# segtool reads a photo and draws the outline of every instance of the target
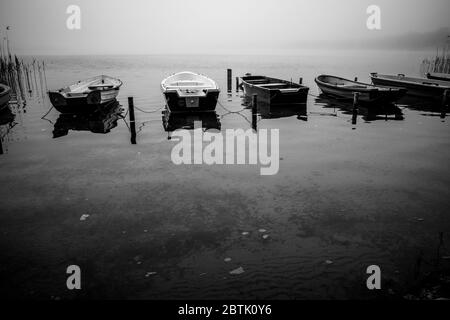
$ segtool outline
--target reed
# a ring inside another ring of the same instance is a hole
[[[448,44],[441,50],[437,49],[436,55],[432,58],[427,58],[422,61],[420,73],[425,76],[428,73],[450,73],[450,53],[449,46]]]
[[[9,39],[6,46],[0,47],[0,83],[5,84],[11,88],[13,94],[13,98],[24,100],[33,93],[44,95],[47,90],[46,82],[47,83],[45,72],[45,65],[43,61],[39,61],[34,58],[28,59],[28,63],[23,59],[19,59],[19,57],[11,52]]]

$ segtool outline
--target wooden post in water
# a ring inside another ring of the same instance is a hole
[[[256,131],[257,131],[257,95],[255,94],[253,94],[252,99],[252,129]]]
[[[232,69],[227,69],[227,91],[228,95],[231,95],[232,91]]]
[[[352,114],[352,124],[355,125],[357,124],[358,106],[359,100],[359,93],[354,93],[353,105]]]
[[[441,109],[441,116],[440,116],[443,120],[446,116],[446,111],[448,103],[450,93],[448,89],[447,88],[444,92],[442,100]]]
[[[136,130],[135,123],[134,104],[133,97],[128,97],[129,116],[130,127],[131,133],[131,144],[136,144]]]
[[[358,81],[358,77],[355,77],[354,80],[356,83]]]
[[[239,77],[236,77],[236,93],[239,93]]]
[[[303,83],[303,79],[301,76],[299,79],[299,84],[302,85]]]

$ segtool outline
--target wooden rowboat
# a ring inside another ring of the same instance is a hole
[[[402,97],[406,93],[406,89],[381,86],[377,86],[370,84],[363,83],[329,75],[320,75],[314,80],[322,92],[327,95],[350,100],[353,99],[355,93],[359,93],[359,101],[363,103],[368,103],[372,104],[376,103],[381,104],[392,103]]]
[[[408,95],[424,98],[437,99],[442,100],[444,95],[445,91],[450,89],[450,82],[438,80],[422,78],[408,77],[402,74],[394,75],[387,75],[375,73],[371,73],[371,77],[373,84],[378,85],[406,88]]]
[[[438,80],[445,81],[450,81],[450,74],[446,73],[428,73],[427,76],[428,79]]]
[[[91,106],[98,106],[115,100],[123,83],[118,79],[103,75],[92,78],[77,82],[77,83],[60,89],[56,91],[50,91],[48,92],[51,102],[56,109],[62,113],[69,112],[80,112],[93,110]]]
[[[214,111],[216,107],[220,91],[219,87],[215,81],[203,75],[187,71],[185,72],[180,72],[168,77],[161,82],[161,89],[166,101],[167,106],[171,112],[201,112]]]
[[[250,75],[241,77],[245,96],[250,97],[256,94],[257,96],[258,105],[261,103],[273,106],[278,105],[306,104],[309,88],[300,84],[294,83],[291,81],[284,80],[262,76],[255,76]]]

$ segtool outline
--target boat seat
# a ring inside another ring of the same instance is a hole
[[[177,82],[173,82],[168,85],[171,86],[179,86],[177,87],[184,86],[205,86],[206,84],[202,82],[190,81],[179,81]]]
[[[247,80],[246,82],[250,83],[251,84],[261,84],[268,83],[268,80],[264,79],[259,79],[257,80]]]
[[[341,87],[351,89],[364,89],[368,87],[363,85],[358,85],[349,84],[345,85],[339,85],[339,87]]]
[[[289,85],[286,83],[266,83],[268,84],[264,84],[263,87],[279,86]]]

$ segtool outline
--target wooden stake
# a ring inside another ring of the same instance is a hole
[[[136,144],[136,130],[135,123],[134,104],[133,97],[128,97],[129,116],[130,127],[131,133],[131,144]]]
[[[448,89],[447,88],[444,92],[442,100],[441,109],[441,117],[443,120],[446,116],[446,111],[448,103],[449,93],[450,93]]]
[[[255,93],[252,97],[252,129],[256,131],[257,131],[257,96]]]
[[[227,69],[227,90],[228,94],[231,94],[232,90],[232,69]]]
[[[357,124],[358,106],[359,102],[359,93],[354,93],[353,105],[352,116],[352,124],[355,125]]]

